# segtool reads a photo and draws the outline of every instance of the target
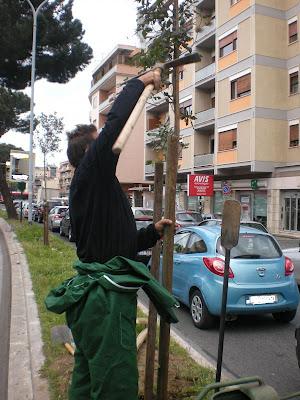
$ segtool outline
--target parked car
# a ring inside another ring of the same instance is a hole
[[[202,214],[202,219],[204,220],[215,219],[215,216],[212,214],[208,214],[210,213],[206,214]]]
[[[62,199],[57,198],[53,199],[47,200],[48,206],[48,211],[52,209],[57,206],[63,206],[67,207],[67,202],[65,199],[61,198]],[[44,213],[45,202],[43,201],[38,204],[37,215],[36,219],[39,223],[43,223]]]
[[[187,211],[176,211],[175,215],[177,228],[181,228],[182,227],[198,225],[198,223],[194,217]]]
[[[143,228],[147,228],[149,225],[153,223],[153,218],[148,216],[144,216],[135,219],[137,231]],[[136,260],[145,264],[146,265],[148,265],[150,259],[152,254],[152,248],[151,248],[144,250],[140,251],[137,255]]]
[[[279,245],[272,235],[263,232],[249,227],[240,227],[239,243],[231,252],[227,313],[230,315],[271,313],[276,321],[283,322],[289,322],[295,317],[299,301],[299,293],[294,274],[294,267],[292,261],[283,255]],[[181,229],[175,234],[174,245],[173,294],[183,303],[188,306],[195,326],[202,329],[211,327],[214,323],[216,316],[220,316],[225,254],[221,244],[221,229],[220,225],[200,227],[190,227]]]
[[[60,222],[60,228],[59,230],[60,236],[67,236],[69,241],[73,243],[74,239],[72,235],[71,225],[70,220],[69,209],[67,209],[65,213],[64,211],[61,215],[62,215],[62,218]]]
[[[246,226],[254,228],[262,231],[266,233],[268,233],[268,231],[267,229],[262,223],[254,221],[240,221],[240,225],[246,227]],[[221,225],[222,221],[221,219],[207,219],[209,220],[205,220],[199,223],[199,226],[210,226]]]
[[[186,212],[190,215],[199,223],[203,220],[202,215],[200,212],[188,210]]]
[[[58,231],[60,228],[60,224],[63,216],[66,211],[67,211],[68,207],[66,206],[57,206],[53,208],[52,208],[49,213],[49,218],[48,222],[49,226],[49,229],[54,232],[54,231]]]
[[[148,217],[153,218],[153,209],[140,207],[132,207],[132,211],[135,219],[136,219],[143,217]]]

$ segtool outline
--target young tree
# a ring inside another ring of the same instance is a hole
[[[22,132],[29,132],[29,120],[22,114],[29,110],[30,102],[29,97],[17,91],[28,87],[31,82],[32,21],[32,12],[27,2],[23,0],[0,0],[0,133],[0,137],[12,128]],[[38,18],[38,23],[36,57],[36,80],[44,78],[51,82],[66,83],[75,76],[77,72],[83,70],[92,59],[92,49],[82,41],[84,33],[81,23],[78,19],[74,19],[72,14],[73,0],[49,0],[43,7],[42,11]],[[8,189],[5,179],[5,174],[0,173],[0,187],[5,187],[4,196]],[[33,5],[37,7],[43,0],[32,0]],[[11,210],[13,206],[9,199],[6,199],[5,204],[10,204]]]
[[[47,178],[46,174],[47,158],[50,154],[59,151],[59,147],[61,139],[62,134],[64,129],[63,118],[58,117],[56,113],[51,114],[47,115],[41,112],[41,115],[37,118],[39,122],[35,132],[35,142],[38,146],[43,154],[44,179],[45,191],[45,196],[44,200],[47,201]]]
[[[6,207],[8,218],[17,219],[17,215],[16,210],[13,204],[12,198],[10,192],[6,179],[6,162],[10,160],[10,150],[19,150],[23,151],[23,149],[10,144],[0,144],[0,177],[3,177],[0,180],[0,191],[3,197],[4,203]]]

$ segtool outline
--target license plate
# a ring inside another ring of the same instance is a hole
[[[265,304],[272,304],[277,302],[278,300],[278,298],[276,294],[272,294],[270,295],[264,295],[248,296],[250,297],[246,300],[246,304],[254,305]]]

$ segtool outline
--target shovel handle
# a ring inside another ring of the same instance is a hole
[[[136,105],[121,132],[113,146],[112,150],[114,154],[120,154],[124,147],[140,115],[143,110],[147,100],[151,94],[154,88],[154,84],[148,84],[145,88]]]
[[[72,345],[68,343],[64,343],[64,345],[68,352],[73,356],[74,356],[75,351]]]

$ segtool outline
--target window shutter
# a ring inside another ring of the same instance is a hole
[[[298,77],[298,72],[295,72],[290,74],[290,78],[293,78]]]
[[[236,31],[231,34],[227,36],[219,41],[219,47],[222,48],[233,42],[236,38],[237,40],[237,31]]]
[[[219,133],[219,151],[229,150],[233,149],[233,142],[236,142],[237,135],[237,131],[238,130],[234,129],[232,130],[231,130]]]
[[[297,34],[297,21],[293,21],[295,22],[289,24],[289,37],[293,36]]]
[[[247,75],[241,77],[237,79],[237,94],[239,95],[246,92],[251,91],[251,74],[247,74]]]
[[[292,142],[294,142],[299,140],[299,124],[295,125],[291,125],[290,128],[290,144],[291,146]]]

